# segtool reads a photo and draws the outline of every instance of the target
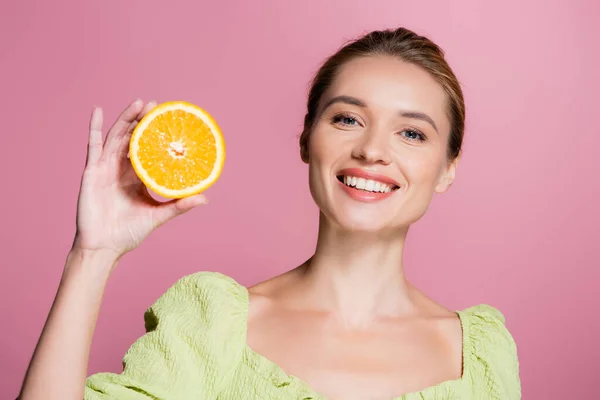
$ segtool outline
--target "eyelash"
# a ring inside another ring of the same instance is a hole
[[[344,113],[342,113],[334,116],[333,115],[332,122],[336,124],[337,124],[344,119],[350,119],[358,123],[358,121],[352,115]],[[342,125],[348,126],[348,125],[352,126],[356,126],[357,125],[344,124]]]
[[[345,113],[341,113],[334,116],[331,120],[332,123],[337,124],[341,124],[345,126],[357,126],[354,124],[346,124],[342,122],[345,119],[350,119],[354,121],[360,125],[357,119],[350,114]],[[415,129],[404,129],[401,133],[409,132],[417,135],[417,138],[405,138],[411,142],[416,140],[422,142],[426,141],[426,136],[419,131]]]

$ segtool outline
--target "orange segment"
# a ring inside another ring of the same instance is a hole
[[[220,176],[225,158],[225,145],[221,130],[214,119],[206,111],[195,105],[181,101],[160,104],[148,113],[134,129],[130,142],[130,158],[135,172],[146,186],[159,195],[169,198],[181,198],[202,192],[212,185]]]

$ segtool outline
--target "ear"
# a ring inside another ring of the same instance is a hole
[[[301,160],[306,164],[310,163],[309,162],[309,155],[308,148],[307,144],[301,144],[300,148],[300,152]]]
[[[310,132],[309,131],[305,129],[302,133],[299,140],[300,149],[300,153],[301,159],[304,163],[308,164],[309,162],[309,136]]]
[[[435,188],[435,192],[441,194],[446,192],[450,188],[454,181],[456,176],[456,170],[460,161],[461,156],[461,152],[455,159],[447,163],[442,172],[439,179],[438,183]]]

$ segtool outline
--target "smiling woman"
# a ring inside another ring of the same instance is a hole
[[[301,141],[303,158],[309,165],[311,189],[316,202],[328,220],[348,229],[354,229],[387,232],[395,236],[421,217],[428,206],[434,192],[445,192],[453,182],[462,140],[462,118],[455,128],[450,118],[448,95],[444,89],[426,69],[405,60],[398,55],[382,54],[376,52],[369,56],[355,56],[337,67],[333,78],[323,80],[332,83],[326,88],[316,88],[321,82],[318,75],[313,90],[322,92],[322,101],[325,106],[320,108],[310,104]],[[375,197],[371,194],[376,182],[393,184],[398,190],[389,191],[391,195]],[[332,177],[350,178],[350,188],[343,191],[327,189]],[[354,199],[381,199],[370,208]],[[460,138],[454,141],[456,148],[449,149],[452,134]],[[354,168],[353,176],[343,172],[348,168]],[[462,100],[462,94],[458,90],[457,98]],[[465,110],[461,103],[455,109]]]
[[[373,32],[343,47],[325,62],[312,82],[300,145],[301,157],[308,165],[310,191],[320,210],[317,246],[313,255],[303,264],[283,274],[246,289],[231,278],[212,272],[200,272],[180,279],[145,314],[147,333],[135,342],[124,357],[122,374],[104,373],[85,378],[90,343],[106,280],[122,255],[136,246],[153,228],[205,201],[202,195],[160,204],[150,198],[120,150],[133,126],[153,105],[131,104],[109,132],[103,145],[99,135],[102,119],[98,109],[92,115],[88,160],[80,193],[77,232],[56,299],[24,383],[21,399],[227,399],[294,399],[515,400],[521,397],[518,360],[514,341],[504,324],[504,316],[492,306],[480,305],[454,312],[436,303],[412,285],[404,276],[403,251],[409,227],[424,215],[434,194],[444,194],[455,181],[463,137],[465,110],[462,91],[440,48],[424,37],[403,29]],[[54,360],[66,360],[58,369]]]

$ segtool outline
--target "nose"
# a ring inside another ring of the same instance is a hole
[[[370,132],[366,132],[357,142],[352,151],[352,157],[365,163],[372,164],[378,164],[387,165],[391,163],[390,146],[387,135],[381,132],[376,132],[372,131]]]

